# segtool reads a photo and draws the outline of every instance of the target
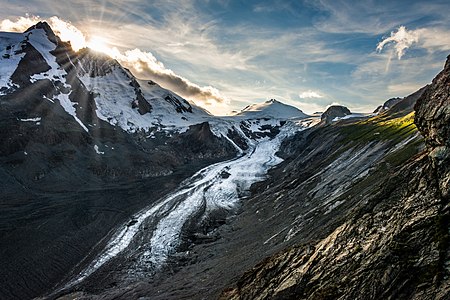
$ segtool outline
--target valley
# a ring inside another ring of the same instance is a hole
[[[447,299],[450,292],[449,201],[449,132],[450,58],[432,83],[405,97],[388,99],[372,113],[356,113],[341,105],[331,105],[322,113],[309,116],[299,109],[274,99],[248,106],[232,115],[218,117],[151,80],[139,80],[116,60],[86,48],[76,52],[56,35],[47,23],[39,22],[23,33],[0,33],[0,139],[1,213],[0,222],[0,299],[394,299]]]

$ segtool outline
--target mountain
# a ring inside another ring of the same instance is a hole
[[[432,299],[449,299],[449,216],[448,193],[450,61],[430,85],[399,101],[388,110],[377,115],[353,114],[343,107],[330,107],[323,118],[307,116],[297,109],[274,100],[249,106],[235,116],[216,117],[152,81],[138,79],[115,60],[86,48],[74,53],[69,44],[61,42],[46,23],[39,23],[22,34],[0,33],[0,180],[0,299],[187,299]]]
[[[113,125],[119,125],[122,129],[132,132],[142,129],[148,130],[153,127],[187,126],[207,120],[210,114],[151,81],[139,81],[116,61],[102,54],[94,52],[88,49],[84,49],[78,53],[74,53],[67,44],[62,43],[46,23],[39,23],[22,34],[4,33],[0,37],[2,52],[2,78],[3,85],[1,94],[11,94],[19,88],[23,89],[47,82],[56,88],[55,94],[42,94],[50,101],[57,101],[80,125],[85,131],[89,131],[88,127],[98,126],[90,118],[91,114],[97,115],[98,118]],[[79,98],[94,99],[96,111],[92,111],[93,102],[83,106]]]
[[[249,119],[254,119],[271,118],[280,119],[301,118],[305,118],[308,116],[297,108],[289,105],[284,104],[274,99],[272,99],[263,103],[255,104],[250,105],[246,107],[241,111],[234,115]]]
[[[329,107],[328,107],[326,111],[321,115],[321,120],[327,124],[329,124],[338,119],[347,117],[347,116],[351,115],[351,114],[350,110],[346,107],[337,105],[333,105]]]
[[[3,141],[0,145],[0,185],[2,214],[0,218],[0,299],[28,299],[49,293],[55,285],[70,279],[71,274],[89,263],[90,256],[98,253],[115,228],[124,224],[134,224],[133,216],[146,207],[154,205],[178,188],[182,182],[207,166],[219,162],[258,154],[255,148],[262,140],[268,145],[279,143],[275,137],[283,130],[287,117],[280,116],[278,121],[250,120],[243,118],[217,118],[185,99],[149,80],[139,80],[116,61],[102,54],[86,49],[74,52],[68,43],[63,43],[46,23],[39,23],[22,33],[0,33],[0,137]],[[276,163],[274,145],[261,159],[255,166],[262,165],[265,159],[273,160],[262,167],[253,167],[255,174],[248,182],[259,181],[265,169]],[[209,208],[201,216],[208,219],[213,209]],[[246,188],[232,186],[244,193]]]

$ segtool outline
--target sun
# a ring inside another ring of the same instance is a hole
[[[98,36],[92,36],[88,41],[86,46],[95,51],[105,53],[107,54],[111,52],[111,48],[108,46],[108,42],[105,38]]]

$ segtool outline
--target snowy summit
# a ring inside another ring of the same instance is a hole
[[[237,116],[241,116],[247,119],[268,118],[284,119],[299,118],[304,118],[308,116],[297,108],[280,102],[274,99],[272,99],[263,103],[253,104],[246,107],[240,112],[235,115]]]

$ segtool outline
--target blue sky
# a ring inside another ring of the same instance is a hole
[[[139,59],[146,61],[148,68],[136,71],[138,77],[152,78],[215,113],[224,114],[249,104],[274,98],[296,106],[309,113],[322,110],[328,105],[337,103],[348,106],[353,111],[368,112],[389,98],[408,95],[429,82],[441,69],[450,50],[450,3],[446,1],[295,1],[279,0],[271,1],[189,0],[181,1],[103,0],[53,1],[47,0],[7,1],[1,0],[0,20],[14,20],[26,14],[47,18],[54,16],[69,22],[83,32],[88,39],[94,35],[103,37],[109,47],[116,47],[121,53],[138,48],[143,54]]]

